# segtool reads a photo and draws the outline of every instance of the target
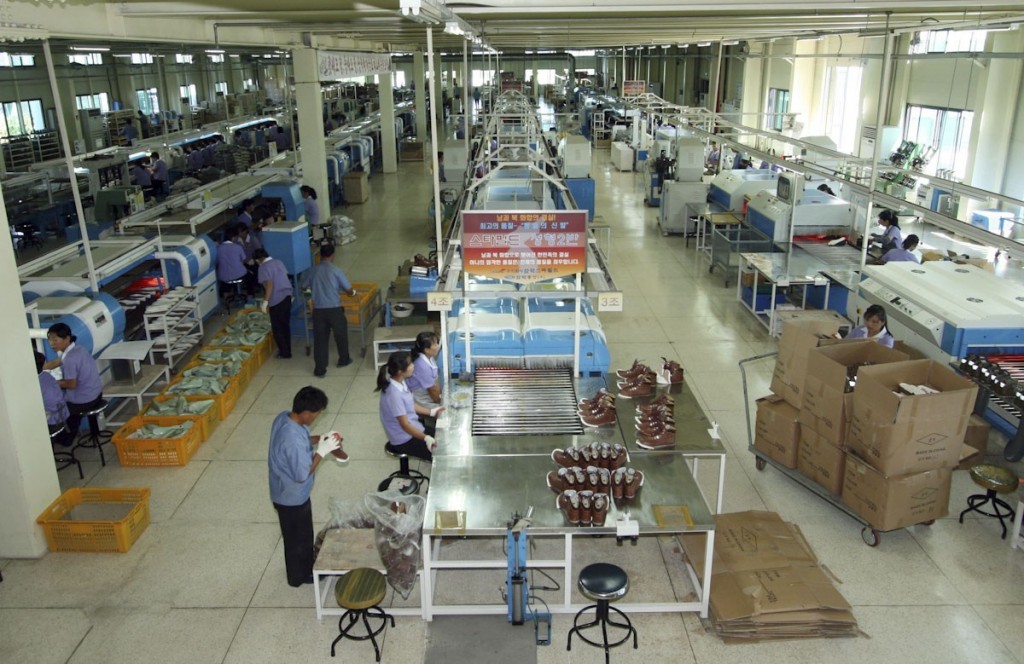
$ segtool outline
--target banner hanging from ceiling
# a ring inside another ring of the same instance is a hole
[[[391,54],[345,52],[317,50],[319,76],[321,80],[333,80],[386,73],[391,71]]]
[[[509,211],[467,211],[463,213],[462,249],[464,270],[468,273],[524,284],[586,272],[587,212],[566,210],[550,211]]]

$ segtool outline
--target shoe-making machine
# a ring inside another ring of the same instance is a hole
[[[793,173],[779,173],[775,192],[760,190],[747,207],[747,223],[778,244],[789,244],[794,236],[819,234],[835,232],[846,233],[854,222],[854,211],[851,203],[817,190],[804,191],[804,177]]]
[[[978,372],[972,376],[981,387],[975,411],[1012,440],[1003,454],[1014,461],[1024,457],[1024,435],[1021,431],[1021,412],[1024,401],[1017,396],[1024,385],[1024,367],[1019,359],[1024,353],[1024,297],[1019,284],[996,276],[972,265],[961,265],[946,261],[934,261],[921,264],[907,262],[865,267],[859,295],[868,303],[882,305],[886,309],[889,329],[896,338],[906,341],[934,359],[960,366],[960,361],[969,356],[988,358],[992,373],[1002,370],[1017,386],[1000,386]]]

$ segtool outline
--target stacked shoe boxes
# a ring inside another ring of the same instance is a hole
[[[852,410],[846,444],[847,452],[842,494],[844,502],[877,530],[890,530],[943,517],[947,514],[951,474],[960,460],[964,441],[977,393],[977,386],[940,363],[930,360],[914,360],[863,367],[858,373],[857,387],[852,396]],[[924,394],[908,394],[900,385],[925,386],[936,392]]]
[[[852,401],[858,373],[862,367],[908,360],[905,354],[868,340],[814,348],[808,353],[805,379],[799,418],[801,426],[801,443],[796,466],[800,472],[836,495],[841,494],[845,465],[845,454],[843,448],[846,443],[849,421],[852,415]]]

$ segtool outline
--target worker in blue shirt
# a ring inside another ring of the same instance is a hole
[[[223,241],[218,245],[216,273],[221,286],[221,294],[225,301],[225,306],[228,306],[227,299],[236,293],[234,283],[240,279],[245,279],[248,273],[245,263],[246,259],[245,249],[239,241],[238,225],[232,224],[226,228]]]
[[[65,423],[70,415],[65,399],[63,391],[52,374],[43,369],[46,362],[44,354],[36,351],[35,356],[38,378],[48,425],[51,437],[54,443],[64,447],[70,447],[74,441],[75,434],[66,427]],[[56,431],[61,432],[54,438]]]
[[[912,262],[919,263],[920,261],[918,257],[914,252],[919,243],[919,238],[914,234],[910,234],[902,241],[902,248],[894,248],[885,253],[880,260],[883,264],[891,262]]]
[[[328,343],[332,330],[334,335],[338,353],[337,367],[344,367],[352,363],[348,345],[347,322],[341,300],[341,292],[353,296],[357,293],[343,271],[333,264],[335,249],[334,244],[325,244],[320,247],[320,264],[313,270],[312,281],[312,318],[314,338],[314,376],[324,377],[329,357]]]
[[[152,177],[148,168],[149,162],[146,157],[135,162],[131,170],[131,176],[136,185],[142,188],[144,195],[148,197],[153,195],[152,184]]]
[[[300,388],[294,397],[291,411],[280,412],[272,424],[268,454],[269,481],[270,497],[278,515],[283,541],[287,581],[290,586],[297,587],[312,582],[314,536],[310,496],[314,480],[314,474],[323,459],[330,453],[342,462],[349,458],[341,447],[342,437],[334,431],[317,436],[311,435],[309,428],[329,403],[325,392],[311,386]]]
[[[151,163],[152,184],[154,195],[160,201],[168,195],[168,168],[166,162],[162,160],[158,152],[152,152],[150,157]]]
[[[317,193],[313,188],[307,185],[300,186],[300,193],[304,201],[304,212],[306,216],[308,225],[312,228],[319,225],[320,213],[319,207],[317,201]]]

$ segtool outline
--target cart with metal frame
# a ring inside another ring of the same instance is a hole
[[[708,271],[712,274],[716,266],[721,267],[725,287],[730,286],[730,277],[737,272],[739,264],[739,254],[744,253],[765,253],[773,251],[773,240],[755,228],[744,225],[737,226],[714,226],[711,242],[711,264]]]
[[[794,469],[788,468],[776,461],[759,453],[754,446],[746,372],[746,364],[776,357],[779,353],[773,352],[745,358],[739,361],[741,376],[749,451],[755,455],[755,463],[757,470],[762,471],[768,464],[845,513],[863,525],[861,532],[862,539],[869,547],[878,547],[882,533],[891,531],[881,531],[872,527],[866,520],[844,503],[841,496],[830,492],[822,486]],[[928,520],[915,525],[931,526],[934,520]]]

